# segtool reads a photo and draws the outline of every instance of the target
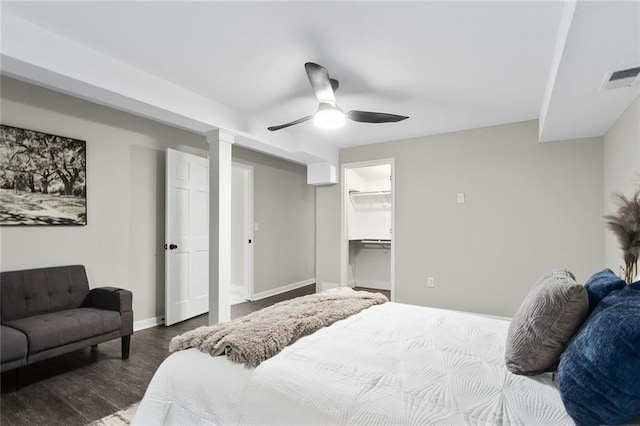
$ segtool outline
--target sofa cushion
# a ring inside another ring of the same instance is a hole
[[[27,354],[28,350],[27,337],[21,332],[15,329],[2,325],[0,332],[0,342],[1,362],[3,363],[20,359],[25,358]]]
[[[1,317],[2,323],[31,316],[68,309],[80,308],[89,294],[89,286],[84,266],[80,265],[66,266],[4,272],[0,273],[1,296]]]
[[[119,331],[121,323],[120,313],[113,311],[91,308],[79,308],[29,317],[7,322],[6,325],[21,331],[27,336],[30,354],[34,354],[44,350],[93,337],[114,331]]]

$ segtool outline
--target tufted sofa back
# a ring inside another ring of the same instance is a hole
[[[80,265],[65,266],[3,272],[0,273],[0,289],[1,309],[0,316],[3,323],[8,321],[61,310],[77,308],[83,305],[89,294],[89,285],[84,266]]]

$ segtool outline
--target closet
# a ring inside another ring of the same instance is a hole
[[[346,227],[348,238],[348,266],[347,277],[349,286],[387,290],[391,290],[391,242],[392,222],[391,163],[371,166],[346,168],[346,184],[348,189],[346,207]]]

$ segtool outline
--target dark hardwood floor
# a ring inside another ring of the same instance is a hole
[[[391,300],[391,296],[390,293],[392,293],[388,290],[384,290],[374,289],[362,287],[355,287],[354,290],[361,291],[365,291],[382,293],[383,294],[390,300]]]
[[[14,387],[14,372],[3,373],[1,382],[2,392],[0,399],[0,424],[9,426],[30,425],[85,425],[124,408],[140,400],[157,368],[168,355],[168,346],[172,337],[207,323],[208,319],[206,314],[169,327],[159,326],[137,332],[132,335],[130,357],[127,361],[121,360],[120,339],[101,344],[95,349],[85,349],[27,366],[20,371],[20,389],[16,391]],[[231,307],[231,318],[235,319],[275,303],[315,292],[315,284],[254,302],[240,303]],[[390,297],[389,291],[360,288],[355,290],[377,291]]]
[[[137,402],[141,399],[155,371],[168,354],[168,345],[172,337],[207,323],[206,314],[169,327],[160,326],[136,332],[131,339],[130,359],[123,361],[120,357],[120,339],[99,345],[96,349],[85,349],[27,366],[20,373],[21,388],[17,391],[13,388],[12,372],[2,373],[2,393],[0,397],[0,424],[9,426],[30,425],[85,425]],[[238,304],[231,307],[232,320],[280,301],[316,292],[314,284],[262,300]]]

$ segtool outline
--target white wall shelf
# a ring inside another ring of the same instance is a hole
[[[391,202],[391,191],[350,191],[349,195],[352,202],[356,208],[390,208]]]
[[[349,241],[353,243],[368,244],[389,245],[390,247],[391,243],[391,240],[387,239],[353,239]]]
[[[391,193],[391,191],[350,191],[349,194],[352,197],[364,197],[377,196],[390,197]]]

